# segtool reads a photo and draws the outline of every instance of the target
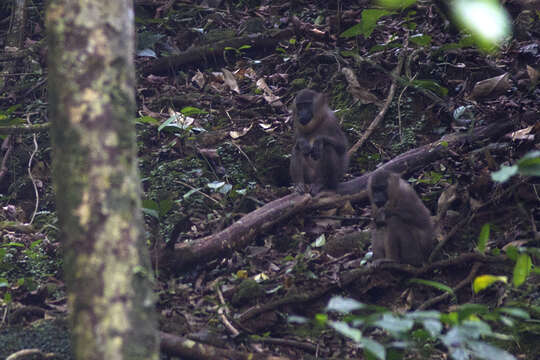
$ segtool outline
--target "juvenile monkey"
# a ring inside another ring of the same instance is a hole
[[[429,211],[411,186],[397,174],[386,170],[377,170],[368,178],[368,193],[372,208],[373,224],[372,238],[373,256],[375,260],[382,259],[415,265],[420,265],[427,260],[435,244],[434,228]]]
[[[348,145],[347,138],[340,128],[336,117],[333,112],[328,106],[327,99],[325,95],[309,89],[303,89],[296,96],[293,107],[293,113],[295,132],[295,144],[292,151],[290,166],[290,173],[292,180],[295,184],[295,190],[300,193],[310,192],[315,195],[324,189],[335,190],[348,165],[347,149]]]

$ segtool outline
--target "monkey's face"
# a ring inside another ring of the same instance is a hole
[[[388,201],[387,186],[386,182],[382,184],[372,184],[371,191],[374,204],[379,208],[382,208],[386,203]]]
[[[296,105],[296,109],[299,122],[303,125],[307,125],[311,120],[313,116],[313,104],[310,100],[309,102],[297,102]]]

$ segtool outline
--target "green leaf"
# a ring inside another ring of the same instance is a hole
[[[165,199],[159,202],[159,213],[160,217],[162,217],[166,215],[172,207],[174,203],[173,199],[171,198],[167,199]]]
[[[448,93],[448,89],[438,84],[436,81],[432,80],[414,80],[410,83],[417,87],[426,89],[434,92],[441,96],[446,97]]]
[[[9,285],[8,280],[4,278],[0,278],[0,288],[4,287],[8,287]]]
[[[143,124],[157,125],[159,124],[159,120],[149,116],[143,116],[135,119],[136,123]]]
[[[216,190],[220,188],[226,184],[225,182],[219,181],[214,181],[212,182],[207,184],[207,188],[208,187],[213,190]]]
[[[226,184],[221,187],[220,187],[218,191],[222,194],[228,194],[232,189],[234,187],[230,184]]]
[[[515,287],[519,287],[520,285],[524,283],[529,274],[532,267],[532,262],[530,257],[527,253],[523,253],[518,256],[516,264],[513,271],[513,283]]]
[[[40,245],[42,242],[41,238],[40,240],[39,238],[38,240],[31,242],[30,247],[30,249],[33,249]]]
[[[307,319],[304,317],[299,316],[295,315],[292,315],[287,317],[287,321],[290,323],[294,323],[301,324],[307,323]]]
[[[315,315],[315,320],[318,325],[325,325],[328,321],[328,315],[319,313]]]
[[[362,23],[358,23],[349,28],[340,34],[340,37],[343,38],[348,38],[357,36],[362,34]]]
[[[180,111],[183,115],[188,116],[192,116],[196,115],[207,114],[207,111],[195,107],[189,106],[182,108]]]
[[[480,234],[478,238],[477,250],[481,253],[485,253],[487,243],[489,239],[490,231],[490,226],[488,223],[484,224],[481,230]]]
[[[411,320],[405,318],[403,319],[396,316],[390,313],[384,313],[382,319],[376,321],[374,324],[389,332],[395,334],[403,333],[407,332],[413,328],[414,322]]]
[[[323,234],[321,234],[311,245],[312,247],[316,247],[315,248],[324,246],[326,243],[325,235]]]
[[[415,34],[410,37],[410,40],[411,42],[421,46],[428,47],[431,43],[432,37],[428,35],[419,34]]]
[[[348,314],[353,311],[365,308],[364,304],[359,302],[354,299],[341,297],[340,296],[336,296],[331,298],[325,310],[326,311],[334,311],[339,312],[344,314]]]
[[[247,45],[243,45],[239,47],[239,50],[244,50],[249,49],[253,46],[249,45],[245,44]]]
[[[194,193],[199,191],[203,188],[195,188],[190,190],[185,194],[183,195],[183,199],[187,199],[188,198]]]
[[[423,321],[422,320],[422,324],[425,329],[429,332],[430,336],[434,338],[437,336],[441,334],[443,327],[442,323],[438,320],[430,319],[428,319]]]
[[[159,209],[159,204],[155,201],[150,199],[146,199],[142,201],[142,207],[144,208],[158,211]]]
[[[418,321],[418,320],[433,319],[440,319],[441,315],[442,314],[438,311],[432,310],[427,311],[423,311],[417,310],[417,311],[406,313],[405,316],[406,318]]]
[[[496,282],[502,282],[507,284],[508,280],[507,276],[482,275],[477,277],[476,277],[473,283],[473,290],[476,294],[477,293],[487,288]]]
[[[362,12],[362,17],[361,22],[344,31],[339,37],[346,38],[354,37],[362,34],[367,39],[371,34],[375,28],[378,20],[382,17],[394,13],[388,10],[378,9],[367,9]]]
[[[532,151],[528,153],[522,158],[518,162],[518,169],[520,174],[528,176],[540,176],[540,151]]]
[[[502,307],[497,309],[497,311],[519,318],[527,320],[531,318],[528,312],[520,308],[510,307]]]
[[[519,254],[518,248],[512,245],[506,248],[505,251],[508,258],[514,261],[517,261]]]
[[[150,215],[148,216],[154,217],[154,218],[159,220],[159,215],[158,211],[157,211],[153,209],[144,208],[143,206],[142,210],[143,214]]]
[[[331,321],[327,324],[339,333],[351,339],[356,342],[360,342],[362,338],[362,332],[356,328],[350,327],[347,323],[339,321]]]
[[[15,242],[10,242],[8,243],[0,245],[3,247],[25,247],[25,245],[21,243]]]
[[[477,359],[494,360],[492,359],[501,360],[517,360],[514,356],[507,352],[501,349],[487,343],[488,342],[480,341],[469,340],[467,343],[468,347],[471,351],[473,358]]]
[[[428,280],[414,278],[409,280],[412,283],[416,283],[425,285],[430,286],[453,295],[455,295],[452,289],[448,286],[439,282]]]
[[[164,129],[167,128],[181,129],[181,128],[178,124],[174,123],[178,120],[177,119],[175,115],[172,115],[159,126],[157,130],[160,132]]]
[[[377,3],[383,7],[391,9],[404,9],[415,4],[417,0],[378,0]]]
[[[376,358],[382,360],[386,359],[386,350],[384,346],[378,342],[371,339],[370,338],[362,337],[359,342],[362,346],[364,350],[368,352]]]
[[[484,314],[490,311],[487,305],[479,304],[474,304],[468,303],[459,306],[457,311],[459,318],[459,320],[466,320],[470,318],[470,317],[474,315],[475,316],[479,314]]]
[[[502,183],[506,182],[509,178],[517,174],[518,172],[518,168],[517,164],[512,166],[502,166],[501,169],[491,174],[491,177],[493,181]]]

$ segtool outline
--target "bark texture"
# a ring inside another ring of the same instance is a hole
[[[145,245],[136,154],[135,129],[131,120],[135,113],[134,87],[135,77],[133,60],[134,46],[134,17],[132,0],[52,0],[47,11],[48,46],[49,50],[49,97],[57,207],[65,253],[65,274],[68,287],[74,352],[77,359],[158,359],[158,342],[154,310],[154,296],[151,288],[152,274]]]

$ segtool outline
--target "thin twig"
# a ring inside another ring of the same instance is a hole
[[[391,103],[395,93],[397,86],[397,81],[394,76],[390,87],[388,95],[383,106],[375,118],[360,139],[349,149],[348,154],[351,157],[364,143],[383,119]],[[397,66],[391,73],[398,76],[401,71],[403,64],[406,50],[403,50],[399,57]],[[406,37],[404,45],[404,49],[407,49],[408,40]]]
[[[0,168],[0,182],[8,171],[7,166],[7,161],[12,151],[13,147],[11,140],[12,139],[11,135],[8,135],[4,140],[2,144],[1,149],[5,151]]]
[[[31,225],[33,221],[37,212],[39,205],[39,194],[36,182],[33,176],[31,171],[33,159],[38,150],[37,136],[34,132],[33,136],[33,140],[34,148],[33,152],[32,152],[28,162],[28,173],[30,178],[33,185],[36,198],[34,211],[29,222]],[[28,114],[26,119],[28,124],[31,125],[30,119],[30,115]]]
[[[223,207],[223,206],[220,202],[208,195],[196,188],[191,185],[180,180],[175,180],[182,185],[187,187],[199,193],[210,200],[214,201],[217,204],[221,207]]]
[[[401,111],[401,100],[403,95],[408,88],[409,86],[407,85],[405,86],[404,86],[398,97],[397,103],[398,121],[399,130],[400,142],[403,142],[402,130]],[[412,81],[416,78],[417,74],[415,74],[413,78],[410,80]]]
[[[417,310],[423,310],[447,298],[451,296],[466,285],[470,283],[476,275],[477,272],[480,267],[481,263],[479,262],[475,262],[468,276],[457,285],[453,289],[453,293],[446,292],[438,296],[431,298],[419,306]]]
[[[225,327],[231,334],[233,338],[238,336],[240,333],[231,323],[228,319],[226,315],[227,315],[231,312],[230,311],[226,304],[225,300],[221,291],[218,284],[217,286],[216,284],[216,291],[221,305],[218,310],[218,314],[221,320]]]

